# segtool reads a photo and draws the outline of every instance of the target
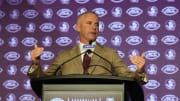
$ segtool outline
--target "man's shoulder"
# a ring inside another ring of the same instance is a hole
[[[97,45],[98,47],[105,51],[114,52],[115,52],[117,51],[113,48],[106,46],[98,44]]]

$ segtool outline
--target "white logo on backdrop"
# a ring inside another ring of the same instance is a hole
[[[21,41],[23,45],[28,46],[34,46],[38,41],[33,37],[26,37]]]
[[[159,58],[160,57],[160,53],[158,51],[154,50],[149,50],[145,52],[145,58],[149,60],[155,60]]]
[[[157,100],[157,96],[158,95],[154,94],[150,93],[152,94],[148,94],[146,98],[147,100],[148,101],[159,101]]]
[[[176,81],[173,79],[168,79],[166,80],[165,81],[165,85],[166,89],[170,90],[174,90],[176,86]]]
[[[158,12],[158,8],[155,6],[150,6],[149,8],[148,6],[147,13],[148,15],[153,17],[157,16]]]
[[[67,46],[71,44],[72,43],[72,39],[69,39],[71,38],[64,36],[66,37],[60,37],[56,39],[56,43],[61,46]]]
[[[51,31],[55,30],[56,26],[52,23],[44,23],[42,24],[38,27],[42,30],[40,31],[47,32],[53,32]]]
[[[148,89],[157,89],[160,85],[160,83],[156,80],[148,80],[150,81],[146,84],[145,85],[144,87]]]
[[[36,18],[39,14],[40,13],[36,10],[30,9],[26,10],[23,12],[24,17],[27,18],[32,19]]]
[[[162,13],[167,16],[171,16],[176,15],[179,11],[176,7],[172,6],[168,6],[164,8],[161,10]]]
[[[57,0],[40,0],[42,3],[48,5],[52,4]]]
[[[106,38],[102,36],[98,36],[96,40],[99,44],[104,45],[107,41],[107,39]]]
[[[20,5],[21,4],[23,0],[6,0],[7,3],[11,5]]]
[[[18,43],[18,41],[17,37],[11,37],[8,39],[8,43],[10,47],[17,47]]]
[[[122,58],[126,57],[125,56],[125,53],[123,51],[117,50],[118,55]]]
[[[13,33],[19,32],[21,30],[21,26],[17,24],[8,24],[5,28],[8,32]]]
[[[143,10],[138,7],[132,7],[128,9],[127,8],[126,13],[130,16],[135,17],[136,16],[140,16],[143,12]]]
[[[147,67],[147,73],[151,75],[156,75],[158,70],[157,66],[155,65],[157,64],[149,64]]]
[[[0,19],[2,19],[5,15],[5,14],[1,9],[0,11]]]
[[[0,75],[3,71],[3,68],[0,67]]]
[[[179,40],[178,37],[177,37],[173,35],[168,35],[164,36],[161,40],[164,44],[169,45],[173,45],[177,43],[178,43]]]
[[[175,60],[176,54],[175,50],[173,49],[167,49],[165,52],[165,56],[167,60]]]
[[[77,15],[79,15],[83,13],[87,12],[87,9],[83,7],[81,7],[77,9]]]
[[[132,72],[136,72],[137,68],[137,66],[135,65],[129,65],[128,67]]]
[[[74,0],[79,4],[84,4],[90,1],[88,0]]]
[[[112,36],[111,41],[112,45],[116,46],[120,46],[122,42],[122,40],[121,36],[117,35],[113,35],[115,36]]]
[[[130,37],[126,38],[126,42],[130,45],[138,45],[142,43],[143,39],[141,37],[137,36],[128,36]]]
[[[36,5],[37,1],[38,0],[27,0],[27,3],[30,5]]]
[[[18,9],[14,9],[10,11],[9,15],[11,19],[18,19],[20,15],[20,13]]]
[[[4,41],[1,37],[0,39],[0,45],[1,47],[4,43]]]
[[[162,71],[166,74],[174,74],[179,71],[179,68],[176,66],[172,64],[169,64],[164,66],[161,68],[161,72]]]
[[[15,80],[6,80],[3,84],[3,86],[7,89],[16,89],[19,85],[19,83]]]
[[[91,11],[93,11],[99,16],[97,17],[102,17],[106,15],[107,14],[107,10],[106,10],[103,8],[95,8]]]
[[[98,4],[104,4],[104,1],[106,0],[96,0],[94,1]]]
[[[20,58],[20,54],[16,52],[10,51],[12,52],[8,52],[4,54],[4,58],[10,61],[15,61],[19,59]]]
[[[144,25],[145,29],[150,31],[154,31],[159,29],[160,28],[160,24],[158,22],[154,21],[147,21]]]
[[[168,95],[164,95],[161,99],[161,101],[179,101],[179,98],[177,96],[170,94],[166,94]]]
[[[31,51],[26,51],[24,57],[26,61],[31,61]]]
[[[147,38],[147,43],[150,45],[154,45],[152,46],[157,45],[158,41],[158,37],[155,35],[148,35]]]
[[[128,53],[128,57],[134,56],[138,56],[140,54],[138,50],[137,49],[133,49],[134,50],[130,50]]]
[[[31,89],[30,79],[26,79],[23,81],[23,85],[24,89],[28,90],[32,90]]]
[[[27,32],[32,33],[34,33],[36,29],[36,27],[35,23],[31,22],[30,22],[26,24],[26,28],[25,28]]]
[[[42,38],[42,42],[43,46],[47,47],[51,47],[53,42],[53,40],[51,36],[46,36]]]
[[[166,30],[170,31],[174,31],[176,27],[176,22],[173,20],[168,20],[167,22],[166,20],[165,26]]]
[[[5,99],[7,100],[5,101],[16,101],[16,95],[13,93],[9,93],[7,94]]]
[[[159,0],[147,0],[145,1],[152,2],[157,2]]]
[[[30,66],[28,65],[24,65],[26,66],[21,67],[20,71],[24,74],[26,75]]]
[[[9,65],[7,68],[7,74],[10,75],[16,75],[17,71],[17,66],[15,65]]]
[[[111,2],[116,3],[120,3],[124,1],[125,0],[111,0]]]
[[[68,32],[70,27],[69,28],[69,23],[67,22],[60,22],[59,25],[59,31],[64,32]]]
[[[120,31],[124,29],[125,27],[125,25],[121,22],[119,22],[115,21],[117,22],[112,22],[107,26],[113,31]]]
[[[139,0],[130,0],[131,3],[139,3]]]
[[[134,20],[129,22],[129,27],[130,31],[138,31],[139,29],[139,22]]]
[[[53,59],[55,55],[54,54],[53,52],[49,51],[44,51],[40,57],[42,60],[49,60]]]
[[[63,18],[67,18],[71,16],[73,13],[70,9],[59,9],[56,13],[59,17]]]
[[[112,11],[111,11],[113,16],[116,17],[121,17],[122,13],[122,8],[120,7],[113,7]]]
[[[70,2],[70,0],[60,0],[61,4],[66,4],[67,6]]]
[[[51,8],[47,8],[43,10],[43,17],[46,19],[52,19],[53,15],[53,10]]]
[[[35,101],[36,99],[33,95],[29,94],[24,94],[20,96],[19,99],[21,101]]]

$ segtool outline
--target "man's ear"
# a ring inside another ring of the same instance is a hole
[[[80,28],[79,24],[76,24],[75,26],[75,30],[78,32],[80,32]]]

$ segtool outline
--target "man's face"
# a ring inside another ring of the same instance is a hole
[[[98,17],[94,14],[93,13],[89,13],[84,15],[79,19],[79,23],[78,21],[76,28],[80,35],[80,41],[84,43],[88,43],[90,40],[95,41],[98,35],[99,25]]]

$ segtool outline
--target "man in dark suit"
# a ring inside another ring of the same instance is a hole
[[[44,49],[45,48],[39,47],[36,44],[35,47],[31,53],[32,62],[33,62],[28,72],[28,75],[30,78],[48,76],[54,75],[54,74],[60,65],[62,67],[58,70],[56,74],[61,75],[81,74],[88,75],[112,75],[114,72],[117,76],[121,76],[135,78],[142,82],[147,82],[148,80],[147,76],[144,70],[145,60],[143,54],[141,55],[143,56],[133,56],[130,58],[131,62],[137,66],[137,71],[135,72],[131,72],[119,56],[115,50],[107,47],[102,46],[96,42],[96,39],[98,35],[99,25],[99,20],[97,15],[93,12],[85,12],[78,17],[76,25],[76,30],[79,32],[80,40],[79,44],[71,49],[65,51],[58,55],[54,61],[49,67],[47,71],[43,72],[41,69],[40,64],[40,59],[39,57],[42,53]],[[86,53],[90,60],[89,63],[86,61],[86,67],[84,64],[84,59],[85,61],[84,54],[86,54]],[[90,52],[87,52],[87,50],[90,50]],[[78,54],[82,54],[80,55],[78,57]],[[73,57],[77,57],[73,59],[72,60]],[[113,69],[115,71],[110,71]],[[90,49],[89,48],[85,47],[90,47]],[[72,59],[69,61],[67,60]]]

